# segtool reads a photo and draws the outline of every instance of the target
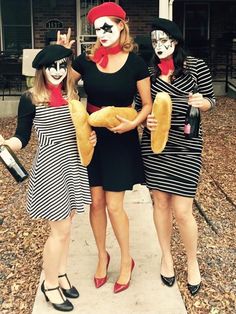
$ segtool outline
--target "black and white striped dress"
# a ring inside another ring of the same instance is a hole
[[[141,145],[143,158],[146,182],[148,188],[187,197],[194,197],[196,192],[201,166],[201,157],[203,141],[202,140],[202,129],[200,125],[199,137],[191,139],[184,138],[184,124],[187,111],[189,106],[187,102],[189,93],[193,91],[194,84],[197,84],[199,93],[200,93],[211,102],[212,106],[215,104],[215,100],[210,73],[208,68],[203,60],[198,59],[191,57],[187,57],[187,66],[189,73],[176,79],[170,84],[158,78],[152,83],[151,90],[153,101],[157,92],[165,91],[171,96],[172,102],[172,109],[171,128],[166,146],[162,153],[158,154],[154,154],[151,149],[150,132],[147,128],[144,128]],[[139,110],[141,104],[139,95],[136,99],[136,108]]]
[[[75,129],[70,116],[69,107],[67,105],[59,107],[47,107],[35,106],[35,114],[33,122],[38,139],[38,148],[32,168],[29,183],[27,210],[31,218],[42,218],[53,221],[57,221],[67,218],[74,208],[79,213],[84,212],[84,205],[91,203],[90,192],[87,171],[86,167],[81,165],[77,149]]]

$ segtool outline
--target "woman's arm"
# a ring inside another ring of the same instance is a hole
[[[19,106],[18,105],[17,125],[16,130],[14,136],[6,140],[0,135],[0,145],[5,144],[9,146],[13,151],[17,151],[26,146],[28,143],[30,139],[33,122],[33,121],[35,114],[35,107],[32,103],[30,96],[28,95],[23,94],[20,99]]]
[[[141,112],[140,110],[136,119],[135,118],[136,126],[137,126],[146,120],[147,116],[151,113],[152,109],[152,99],[150,89],[151,91],[150,81],[150,77],[148,77],[144,79],[137,82],[137,86],[140,99],[141,98],[142,105]]]
[[[72,46],[75,42],[75,40],[72,40],[70,39],[71,35],[71,28],[68,28],[67,34],[61,34],[59,30],[57,33],[57,44],[60,45],[64,46],[66,48],[71,49]],[[72,68],[71,69],[72,77],[75,81],[76,82],[80,80],[81,78],[81,74],[76,71]]]
[[[122,122],[116,127],[111,129],[111,131],[119,133],[123,133],[131,130],[135,128],[145,120],[152,109],[152,101],[150,89],[150,78],[148,77],[141,80],[137,81],[137,87],[141,100],[142,104],[142,108],[139,112],[136,118],[132,121],[123,118],[119,116],[116,117]]]
[[[197,75],[197,79],[198,93],[194,94],[190,94],[189,99],[189,105],[191,105],[197,108],[201,111],[207,111],[213,107],[215,106],[215,102],[216,102],[214,93],[210,71],[208,67],[204,61],[198,58],[196,68]]]

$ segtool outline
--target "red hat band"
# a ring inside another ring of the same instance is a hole
[[[108,16],[112,16],[125,20],[126,16],[126,13],[120,6],[113,2],[106,2],[93,8],[88,12],[87,19],[90,24],[93,24],[96,19],[101,17]]]

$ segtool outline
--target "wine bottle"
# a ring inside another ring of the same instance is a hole
[[[0,159],[1,161],[5,166],[11,174],[16,181],[17,182],[19,183],[23,181],[28,177],[28,173],[27,172],[18,159],[14,153],[10,148],[10,147],[4,144],[0,146]]]
[[[195,137],[198,137],[199,133],[200,123],[200,114],[199,109],[190,105],[189,104],[189,108],[188,108],[185,120],[184,129],[184,135],[186,139],[191,139]],[[197,86],[194,86],[193,90],[193,94],[197,92]]]

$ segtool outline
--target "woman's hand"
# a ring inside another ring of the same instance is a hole
[[[151,131],[154,131],[156,129],[157,125],[157,121],[154,117],[154,114],[149,114],[147,118],[146,124],[147,128]]]
[[[194,107],[199,108],[199,110],[204,111],[206,111],[211,108],[211,106],[210,102],[206,99],[204,98],[202,94],[198,93],[192,94],[194,93],[189,93],[189,95],[188,104]]]
[[[118,115],[116,117],[121,123],[117,126],[113,128],[109,128],[109,130],[115,133],[117,133],[121,134],[129,131],[135,128],[136,126],[135,122],[133,121],[128,120]]]
[[[10,139],[5,140],[1,134],[0,136],[0,145],[3,145],[4,144],[10,147],[13,151],[17,151],[21,149],[22,147],[22,143],[18,138],[14,137],[8,138]]]
[[[66,48],[71,49],[71,47],[75,42],[75,40],[70,40],[71,34],[71,28],[68,28],[68,30],[67,34],[61,34],[60,31],[60,29],[57,33],[57,42],[55,42],[59,45],[61,45],[65,47]]]
[[[5,140],[1,134],[0,136],[0,145],[3,145],[5,142]]]
[[[97,142],[97,138],[96,133],[95,131],[92,131],[89,138],[90,143],[95,147]]]

